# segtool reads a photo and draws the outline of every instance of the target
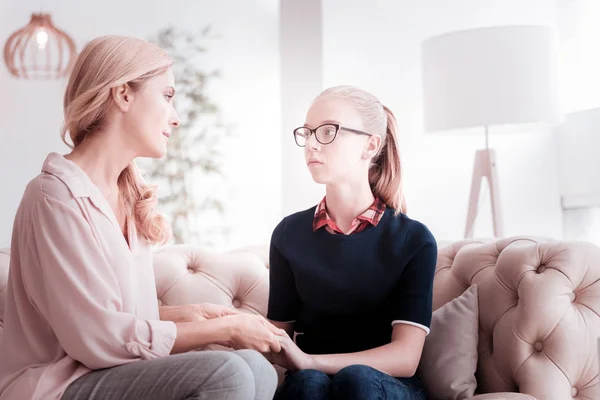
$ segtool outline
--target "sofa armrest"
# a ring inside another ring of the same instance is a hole
[[[537,400],[533,396],[525,394],[517,393],[511,393],[505,392],[503,393],[496,393],[476,395],[468,400]]]

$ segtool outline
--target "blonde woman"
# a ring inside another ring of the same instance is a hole
[[[82,51],[71,74],[64,98],[64,119],[63,140],[71,139],[73,150],[64,156],[56,153],[49,154],[42,166],[42,172],[27,185],[16,215],[11,246],[12,251],[3,337],[0,346],[0,399],[94,399],[98,400],[117,399],[271,399],[275,390],[277,379],[274,369],[259,352],[280,351],[279,339],[282,332],[259,316],[238,314],[223,307],[208,304],[159,310],[153,272],[151,246],[165,242],[170,236],[170,229],[164,218],[155,212],[156,192],[140,178],[133,161],[138,157],[160,158],[166,153],[169,138],[180,122],[172,103],[176,89],[170,60],[161,48],[136,38],[117,36],[103,36],[91,41]],[[241,351],[190,351],[212,343],[231,345]]]
[[[281,352],[270,358],[290,370],[275,399],[345,400],[362,399],[425,399],[425,392],[415,374],[432,317],[432,287],[437,255],[436,241],[426,226],[407,216],[402,187],[402,174],[394,115],[374,96],[356,87],[340,86],[327,89],[315,99],[308,111],[304,125],[294,130],[295,143],[304,149],[305,161],[314,181],[325,185],[326,196],[318,205],[284,218],[273,232],[270,253],[270,290],[268,318],[291,335],[297,333],[295,342],[286,336]]]

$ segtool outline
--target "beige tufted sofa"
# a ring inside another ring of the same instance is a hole
[[[531,237],[517,237],[490,241],[466,240],[440,248],[434,287],[434,309],[439,307],[459,295],[474,282],[479,286],[480,317],[479,358],[477,377],[479,394],[474,399],[600,400],[600,387],[598,341],[600,336],[600,248],[587,243],[571,243]],[[212,302],[229,305],[245,312],[265,314],[267,306],[268,280],[268,262],[267,245],[216,254],[186,244],[158,249],[154,255],[158,297],[162,304],[172,305],[189,303]],[[8,254],[0,254],[0,326],[4,307],[5,288],[8,269]]]

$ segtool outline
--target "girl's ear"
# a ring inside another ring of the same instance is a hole
[[[368,159],[372,158],[377,155],[380,149],[381,143],[381,139],[382,138],[377,135],[372,135],[367,142],[367,143],[363,151],[362,159]]]

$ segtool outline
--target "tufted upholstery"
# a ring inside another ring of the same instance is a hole
[[[265,315],[267,307],[268,279],[268,271],[265,267],[265,258],[261,248],[242,249],[222,254],[206,251],[190,245],[176,245],[156,250],[154,260],[159,304],[170,305],[209,302],[226,305],[246,312]]]
[[[600,249],[592,244],[559,242],[541,238],[510,238],[491,242],[464,241],[456,243],[440,251],[434,287],[434,309],[462,293],[472,283],[478,284],[480,309],[479,359],[477,376],[479,392],[519,391],[532,394],[538,399],[600,399],[600,384],[597,346],[600,335]]]
[[[590,244],[555,241],[543,238],[519,237],[490,241],[466,240],[440,248],[434,287],[434,310],[457,296],[473,283],[479,286],[480,318],[479,361],[477,376],[479,394],[472,400],[561,400],[565,399],[600,400],[600,384],[597,341],[600,336],[600,248]],[[266,314],[268,287],[268,246],[257,246],[220,254],[205,251],[189,245],[179,245],[158,249],[154,255],[158,297],[161,303],[169,305],[204,302],[213,302],[235,307],[245,312]],[[0,321],[4,305],[3,293],[8,267],[8,256],[0,254]]]

